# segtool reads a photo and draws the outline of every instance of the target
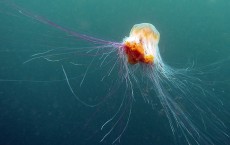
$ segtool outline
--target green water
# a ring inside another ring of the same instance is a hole
[[[78,48],[96,46],[70,36],[54,28],[22,15],[10,5],[0,1],[0,80],[0,144],[11,145],[61,144],[76,145],[111,144],[112,137],[100,144],[100,140],[106,133],[100,130],[101,126],[116,112],[116,108],[122,98],[125,85],[121,85],[121,89],[116,90],[112,99],[108,100],[104,105],[94,108],[85,107],[77,101],[71,93],[65,81],[58,81],[64,79],[62,68],[63,63],[70,77],[77,77],[76,82],[73,87],[77,88],[80,96],[91,99],[95,96],[105,97],[112,81],[108,79],[101,83],[100,78],[107,73],[102,69],[89,73],[81,88],[79,84],[83,77],[78,75],[84,73],[91,61],[92,57],[81,55],[71,55],[71,61],[83,64],[83,68],[65,64],[68,62],[56,63],[40,59],[24,64],[33,54],[61,47],[70,48]],[[25,9],[44,17],[60,25],[80,33],[111,41],[122,42],[123,38],[129,35],[130,30],[134,24],[146,22],[153,24],[158,30],[161,36],[159,44],[161,55],[167,64],[177,67],[187,67],[193,60],[197,67],[215,63],[213,73],[203,77],[207,81],[212,80],[214,85],[212,89],[223,102],[226,109],[224,113],[229,112],[230,100],[229,95],[230,79],[229,75],[230,69],[229,65],[230,27],[230,0],[196,0],[192,1],[186,0],[148,0],[144,1],[132,0],[125,1],[121,0],[77,0],[29,1],[21,0],[13,2]],[[128,127],[122,137],[120,144],[145,145],[159,145],[184,144],[184,142],[175,142],[172,134],[166,117],[159,106],[153,111],[150,105],[144,103],[138,92]],[[226,125],[226,132],[229,133],[230,124],[227,117],[221,117]],[[113,78],[117,78],[117,68],[111,74]],[[115,130],[114,136],[118,135]],[[229,139],[224,141],[228,143]],[[98,66],[90,66],[95,68]]]

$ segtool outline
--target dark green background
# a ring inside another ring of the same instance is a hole
[[[108,101],[103,107],[93,108],[88,108],[82,105],[73,97],[64,81],[56,82],[52,82],[52,80],[64,79],[60,64],[52,63],[42,60],[37,60],[24,65],[23,62],[29,59],[32,54],[58,47],[74,47],[76,48],[91,45],[83,41],[71,38],[66,34],[29,18],[21,15],[5,2],[0,1],[0,80],[0,124],[0,144],[9,145],[46,145],[62,144],[75,145],[81,145],[110,144],[112,139],[102,143],[99,142],[105,133],[100,131],[100,128],[109,118],[115,111],[113,101]],[[123,38],[128,35],[131,28],[134,24],[146,22],[151,23],[157,28],[161,35],[159,46],[163,58],[169,65],[177,67],[186,67],[191,60],[196,62],[197,67],[217,62],[216,66],[221,66],[211,75],[204,76],[206,80],[214,81],[216,94],[223,100],[226,106],[230,106],[229,77],[230,68],[229,63],[230,29],[230,1],[226,0],[147,0],[143,1],[133,0],[51,0],[53,1],[42,0],[36,1],[16,0],[13,2],[27,10],[45,17],[61,25],[72,29],[77,32],[112,41],[122,42]],[[156,144],[157,145],[165,145],[174,144],[172,135],[165,115],[162,115],[161,110],[152,110],[150,105],[144,103],[141,97],[137,96],[134,105],[130,123],[125,133],[121,139],[121,144],[144,145]],[[84,92],[90,94],[95,93],[91,86],[84,85],[81,89],[80,95],[84,96]],[[92,73],[88,77],[96,79],[87,79],[85,84],[97,85],[97,75]],[[107,85],[102,85],[102,89],[97,91],[97,93],[104,95]],[[120,99],[123,92],[118,90],[113,97]],[[43,80],[50,81],[41,83],[31,82],[35,80]],[[88,62],[88,58],[80,57],[82,62]],[[74,70],[72,73],[70,67],[66,70],[74,77]],[[229,128],[228,119],[224,120]]]

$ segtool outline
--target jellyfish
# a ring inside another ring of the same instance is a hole
[[[129,123],[132,112],[132,107],[136,97],[136,89],[140,92],[142,97],[146,104],[153,105],[156,97],[157,97],[168,120],[171,130],[176,142],[185,142],[188,144],[205,144],[228,143],[229,138],[224,121],[221,120],[218,114],[223,112],[222,102],[218,100],[212,92],[207,88],[205,83],[195,75],[199,74],[201,70],[194,69],[193,66],[185,68],[175,68],[168,65],[162,58],[158,45],[160,38],[160,34],[156,28],[156,27],[149,23],[142,23],[134,25],[131,30],[129,36],[124,38],[122,42],[118,42],[110,41],[75,32],[67,28],[63,27],[44,17],[35,14],[22,8],[17,5],[9,2],[8,5],[20,14],[64,32],[72,36],[93,44],[98,45],[96,46],[85,49],[71,50],[68,52],[59,52],[56,50],[51,50],[44,52],[35,54],[23,63],[28,63],[36,59],[44,59],[52,62],[61,61],[62,59],[56,59],[57,56],[64,56],[70,53],[76,53],[80,52],[88,55],[92,53],[93,59],[89,63],[79,83],[82,86],[95,59],[100,58],[101,62],[99,66],[102,66],[109,63],[114,59],[113,65],[109,65],[109,70],[101,79],[111,76],[110,75],[116,68],[119,79],[115,80],[116,87],[123,83],[125,86],[123,98],[119,106],[113,115],[101,126],[101,130],[106,130],[106,132],[102,138],[101,142],[105,141],[119,125],[122,120],[125,120],[125,124],[123,124],[122,128],[113,140],[112,143],[119,142]],[[86,102],[79,97],[72,84],[64,65],[61,65],[66,82],[71,92],[79,102],[88,107],[94,107],[100,105],[104,101],[94,104],[90,104]],[[111,90],[109,90],[109,95],[113,94]],[[146,87],[148,91],[146,95]],[[112,57],[110,56],[116,54]]]

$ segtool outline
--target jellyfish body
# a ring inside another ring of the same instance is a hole
[[[129,75],[124,75],[124,80],[131,83],[126,86],[132,89],[132,82],[137,82],[135,83],[143,88],[139,91],[144,94],[143,89],[154,87],[147,96],[143,94],[142,96],[145,101],[150,104],[154,104],[154,97],[158,98],[167,118],[168,118],[171,129],[177,141],[180,135],[184,136],[184,141],[188,144],[214,144],[220,142],[219,138],[225,138],[225,144],[229,138],[223,121],[214,113],[223,109],[221,103],[218,102],[216,96],[209,91],[204,82],[195,76],[201,72],[197,72],[194,68],[190,67],[180,69],[172,67],[166,64],[161,57],[160,51],[158,45],[160,37],[160,33],[158,31],[152,24],[147,23],[135,24],[130,32],[130,35],[123,40],[123,53],[126,53],[121,57],[126,57],[124,64],[125,68],[124,72]],[[194,112],[200,113],[200,117],[198,117]],[[209,100],[207,100],[207,96],[209,96]],[[209,107],[211,106],[219,106],[217,107]],[[209,129],[207,129],[207,125],[209,125]],[[198,124],[205,124],[202,126]]]
[[[135,64],[139,62],[149,64],[153,64],[154,62],[154,58],[156,54],[156,48],[157,48],[160,36],[159,33],[153,25],[148,23],[144,23],[140,24],[135,24],[131,30],[129,37],[125,38],[123,41],[125,52],[127,54],[128,62],[131,64]]]

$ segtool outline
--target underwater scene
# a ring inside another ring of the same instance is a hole
[[[51,1],[41,0],[32,1],[20,0],[0,0],[0,137],[0,145],[153,145],[230,145],[230,139],[230,17],[230,1],[226,0],[144,0],[55,0]]]

